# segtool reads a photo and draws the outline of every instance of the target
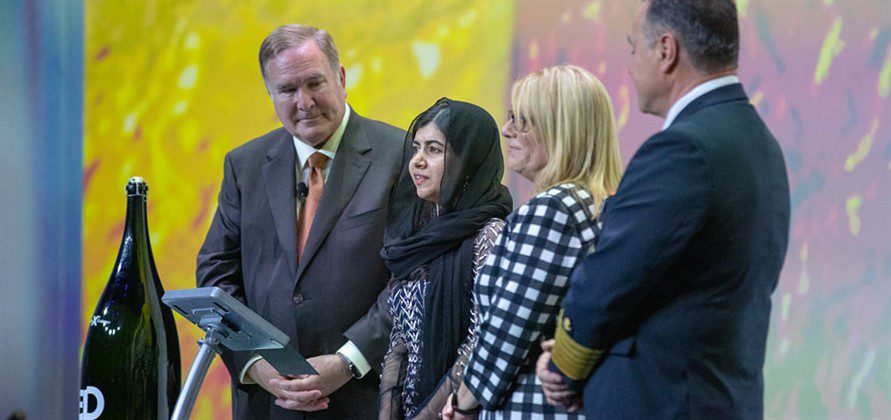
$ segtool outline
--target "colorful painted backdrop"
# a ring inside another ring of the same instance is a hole
[[[150,184],[149,220],[155,259],[167,289],[194,287],[195,256],[212,218],[226,151],[278,125],[255,62],[264,35],[282,23],[301,22],[328,29],[336,40],[347,75],[348,101],[361,114],[405,127],[414,115],[442,96],[476,102],[503,120],[511,81],[528,72],[559,63],[581,64],[602,79],[614,99],[625,162],[647,136],[659,128],[660,120],[640,114],[627,70],[629,49],[626,39],[637,1],[546,2],[476,2],[426,3],[332,3],[322,6],[303,2],[85,2],[83,201],[83,302],[81,317],[84,327],[110,272],[123,226],[125,182],[130,175],[143,175]],[[792,189],[793,220],[789,253],[774,301],[765,377],[768,417],[891,417],[891,194],[891,6],[883,1],[824,2],[739,1],[742,43],[741,76],[749,95],[784,148]],[[225,418],[229,412],[228,374],[218,361],[210,372],[196,408],[196,418]],[[181,319],[178,324],[186,370],[195,353],[199,330]],[[507,181],[519,203],[526,199],[529,185],[511,175]]]
[[[81,317],[87,320],[108,278],[121,235],[125,207],[123,187],[129,175],[142,175],[149,184],[149,223],[154,253],[160,275],[167,289],[194,287],[195,257],[211,221],[221,180],[224,153],[244,142],[279,126],[261,78],[256,56],[261,41],[274,27],[289,22],[305,22],[328,29],[335,37],[347,75],[348,101],[358,113],[406,127],[417,113],[443,96],[470,100],[502,116],[504,88],[507,84],[514,5],[502,2],[377,5],[373,3],[345,3],[328,7],[309,7],[308,3],[205,2],[143,3],[90,2],[86,4],[84,179],[84,303]],[[229,377],[219,361],[210,372],[196,407],[197,418],[224,418],[229,415]],[[183,360],[192,363],[201,330],[178,317]]]

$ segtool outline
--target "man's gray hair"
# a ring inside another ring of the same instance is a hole
[[[306,25],[298,24],[289,24],[277,28],[264,39],[259,52],[259,62],[264,81],[267,76],[265,68],[265,64],[282,52],[291,48],[298,47],[311,40],[315,42],[326,56],[333,71],[338,74],[340,67],[338,53],[332,37],[327,31]]]
[[[739,54],[739,31],[736,4],[731,0],[648,0],[649,4],[646,16],[645,31],[651,46],[656,42],[658,36],[666,31],[672,32],[687,53],[696,69],[708,73],[713,73],[737,67]]]

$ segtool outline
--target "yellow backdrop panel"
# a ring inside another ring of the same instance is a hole
[[[221,179],[224,153],[238,145],[279,126],[260,76],[257,60],[258,45],[274,27],[288,23],[304,23],[330,30],[336,41],[347,73],[348,101],[360,114],[402,127],[442,95],[480,104],[501,121],[509,75],[510,41],[512,37],[513,5],[507,2],[390,3],[226,2],[86,2],[83,252],[83,330],[106,283],[119,246],[125,210],[124,187],[129,176],[145,176],[149,185],[149,226],[155,258],[163,284],[168,290],[194,287],[195,257],[212,218]],[[229,376],[218,360],[209,374],[196,405],[194,418],[221,418],[229,416]],[[177,319],[185,373],[193,360],[200,329]]]

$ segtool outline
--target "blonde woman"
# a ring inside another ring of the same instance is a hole
[[[475,281],[474,291],[481,319],[476,335],[477,343],[472,352],[460,388],[443,408],[444,418],[574,418],[578,416],[546,403],[534,370],[540,350],[539,341],[552,332],[571,272],[582,257],[591,252],[599,234],[598,217],[604,199],[617,188],[621,175],[621,164],[611,101],[601,82],[584,69],[569,64],[545,69],[526,76],[514,84],[508,120],[501,129],[506,142],[508,168],[534,183],[535,197],[507,217],[505,227]]]

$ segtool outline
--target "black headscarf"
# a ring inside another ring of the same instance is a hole
[[[419,396],[423,401],[433,392],[439,381],[455,361],[458,348],[468,333],[471,304],[474,238],[490,218],[506,218],[512,208],[512,200],[507,188],[501,184],[503,164],[498,127],[491,115],[477,105],[443,98],[414,120],[406,137],[401,174],[392,194],[390,211],[381,255],[396,279],[407,280],[415,269],[424,264],[430,264],[421,335],[421,362],[417,386]],[[429,219],[430,204],[418,196],[408,168],[413,155],[412,142],[417,131],[428,123],[434,123],[445,135],[447,145],[439,198],[439,215]],[[439,115],[444,109],[447,114]]]

